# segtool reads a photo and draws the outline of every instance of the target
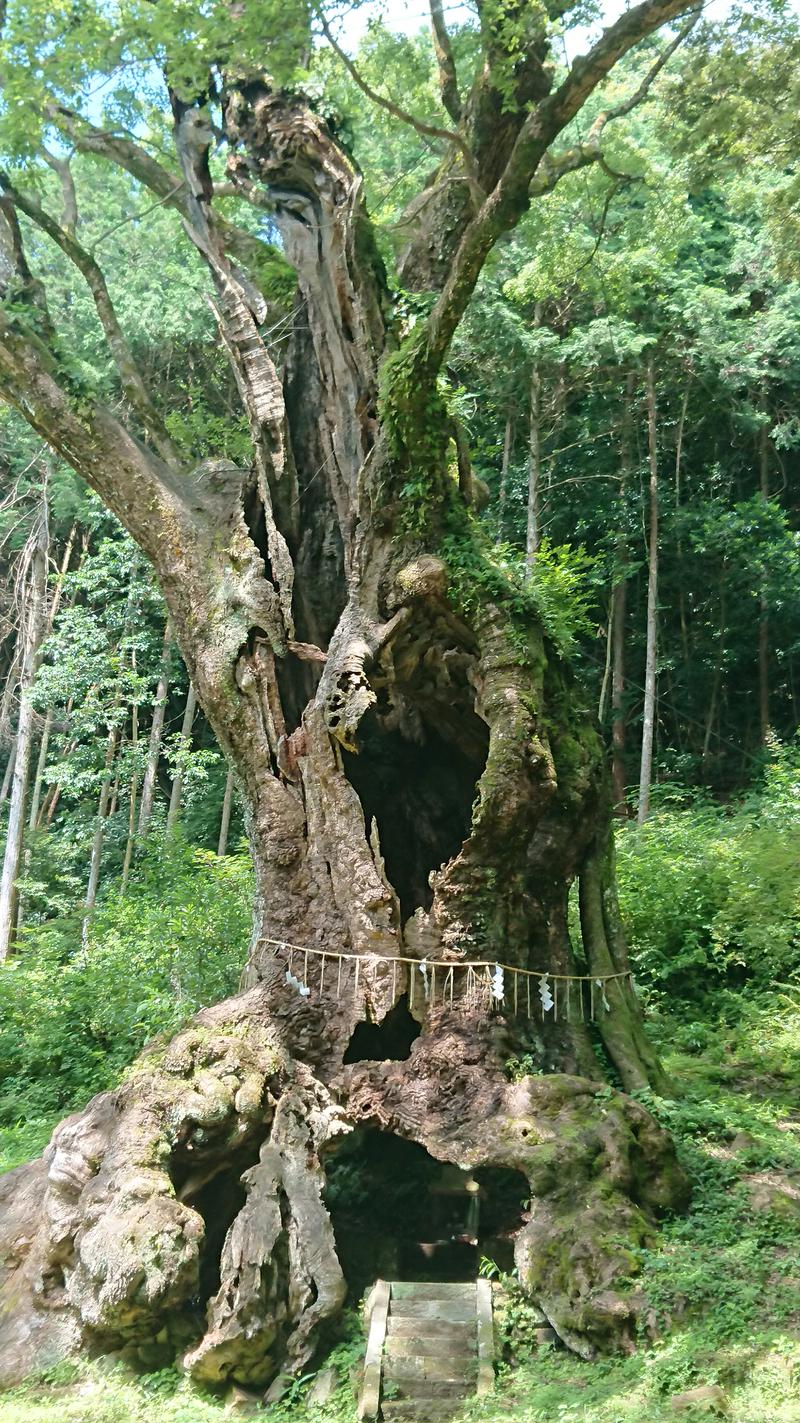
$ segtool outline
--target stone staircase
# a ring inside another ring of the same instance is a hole
[[[368,1301],[369,1332],[359,1416],[363,1420],[383,1419],[387,1423],[409,1419],[416,1423],[434,1423],[452,1416],[467,1396],[488,1391],[494,1382],[491,1284],[485,1279],[470,1283],[418,1282],[377,1282]]]

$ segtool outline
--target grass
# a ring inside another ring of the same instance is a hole
[[[41,1154],[48,1143],[54,1129],[61,1118],[59,1114],[43,1117],[34,1117],[10,1126],[0,1126],[0,1175],[5,1173]]]
[[[460,1423],[664,1423],[677,1417],[709,1418],[709,1412],[674,1413],[670,1395],[704,1384],[718,1384],[725,1390],[731,1423],[800,1423],[800,1098],[800,1007],[794,994],[741,999],[735,1022],[726,1001],[718,1023],[656,1020],[669,1069],[682,1090],[675,1102],[649,1098],[648,1104],[674,1134],[695,1188],[689,1215],[666,1222],[659,1248],[643,1256],[642,1277],[663,1335],[656,1344],[645,1341],[636,1355],[588,1364],[563,1350],[531,1349],[526,1340],[524,1309],[516,1309],[495,1391],[488,1399],[469,1402]],[[0,1423],[212,1423],[226,1416],[224,1401],[198,1393],[172,1370],[137,1380],[85,1363],[62,1368],[0,1400]],[[334,1353],[341,1384],[329,1405],[306,1407],[304,1399],[312,1379],[295,1388],[293,1397],[263,1413],[275,1423],[355,1423],[355,1402],[349,1377],[360,1346],[360,1326],[354,1323],[349,1340]],[[6,1133],[0,1147],[11,1158],[28,1146],[25,1133]],[[40,1140],[49,1124],[37,1123]]]

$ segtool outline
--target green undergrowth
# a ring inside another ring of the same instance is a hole
[[[82,1107],[93,1094],[115,1085],[142,1047],[157,1034],[174,1032],[199,1009],[235,993],[250,933],[252,874],[249,857],[242,853],[223,857],[177,842],[154,852],[137,869],[124,898],[113,880],[99,901],[86,943],[82,943],[80,914],[69,909],[29,923],[17,953],[0,976],[0,1172],[40,1151],[54,1124],[67,1113]]]

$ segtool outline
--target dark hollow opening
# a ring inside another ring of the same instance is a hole
[[[273,576],[269,552],[265,512],[263,503],[256,485],[252,485],[246,492],[243,501],[243,512],[245,521],[252,540],[256,547],[263,561],[265,577],[271,580]]]
[[[502,1167],[481,1167],[472,1173],[480,1188],[480,1224],[479,1235],[481,1255],[495,1264],[501,1272],[511,1273],[514,1267],[514,1243],[517,1232],[527,1218],[531,1192],[528,1178],[519,1170]]]
[[[403,995],[380,1023],[361,1022],[357,1024],[349,1043],[343,1059],[345,1064],[367,1061],[400,1061],[409,1059],[413,1043],[420,1034],[421,1026],[410,1013],[407,995]]]
[[[388,877],[398,895],[404,919],[410,917],[418,907],[429,908],[433,898],[428,876],[454,857],[469,834],[477,780],[485,764],[444,738],[425,723],[421,740],[410,739],[397,730],[383,730],[374,711],[366,716],[359,729],[359,753],[343,753],[346,773],[361,802],[367,826],[375,819]],[[477,723],[483,741],[489,733],[473,712],[464,712]]]
[[[326,1204],[331,1216],[338,1254],[352,1298],[357,1298],[378,1278],[396,1280],[473,1281],[477,1276],[481,1258],[485,1255],[504,1270],[513,1267],[513,1240],[524,1219],[530,1188],[526,1177],[518,1171],[487,1167],[472,1172],[435,1160],[422,1146],[374,1129],[360,1129],[343,1139],[326,1165]]]
[[[230,1170],[223,1170],[203,1187],[194,1198],[186,1202],[201,1215],[205,1224],[205,1236],[200,1264],[198,1300],[203,1306],[218,1291],[220,1284],[221,1254],[226,1235],[235,1218],[245,1203],[246,1194],[241,1182],[242,1168],[237,1167]]]
[[[204,1224],[204,1236],[200,1259],[198,1292],[191,1304],[195,1312],[203,1311],[209,1299],[219,1290],[222,1250],[228,1230],[245,1203],[246,1194],[241,1177],[259,1158],[261,1137],[255,1132],[233,1152],[221,1145],[209,1149],[210,1162],[202,1173],[197,1170],[203,1158],[198,1150],[190,1150],[190,1142],[183,1142],[175,1151],[170,1164],[170,1175],[178,1198],[201,1216]]]

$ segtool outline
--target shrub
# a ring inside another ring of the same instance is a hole
[[[628,928],[637,977],[650,989],[674,1000],[673,1007],[691,1000],[701,1001],[725,984],[746,984],[757,989],[798,979],[800,936],[800,860],[796,851],[800,826],[800,745],[774,746],[759,790],[731,807],[721,807],[699,797],[687,808],[665,803],[642,828],[625,826],[617,838],[621,905]]]
[[[113,882],[98,906],[84,951],[79,914],[66,914],[32,927],[23,937],[20,952],[0,977],[0,1124],[11,1124],[70,1108],[117,1081],[124,1068],[150,1037],[176,1028],[197,1010],[236,991],[238,976],[245,959],[251,919],[251,867],[245,853],[223,857],[176,842],[167,852],[155,845],[132,881],[123,900]]]

